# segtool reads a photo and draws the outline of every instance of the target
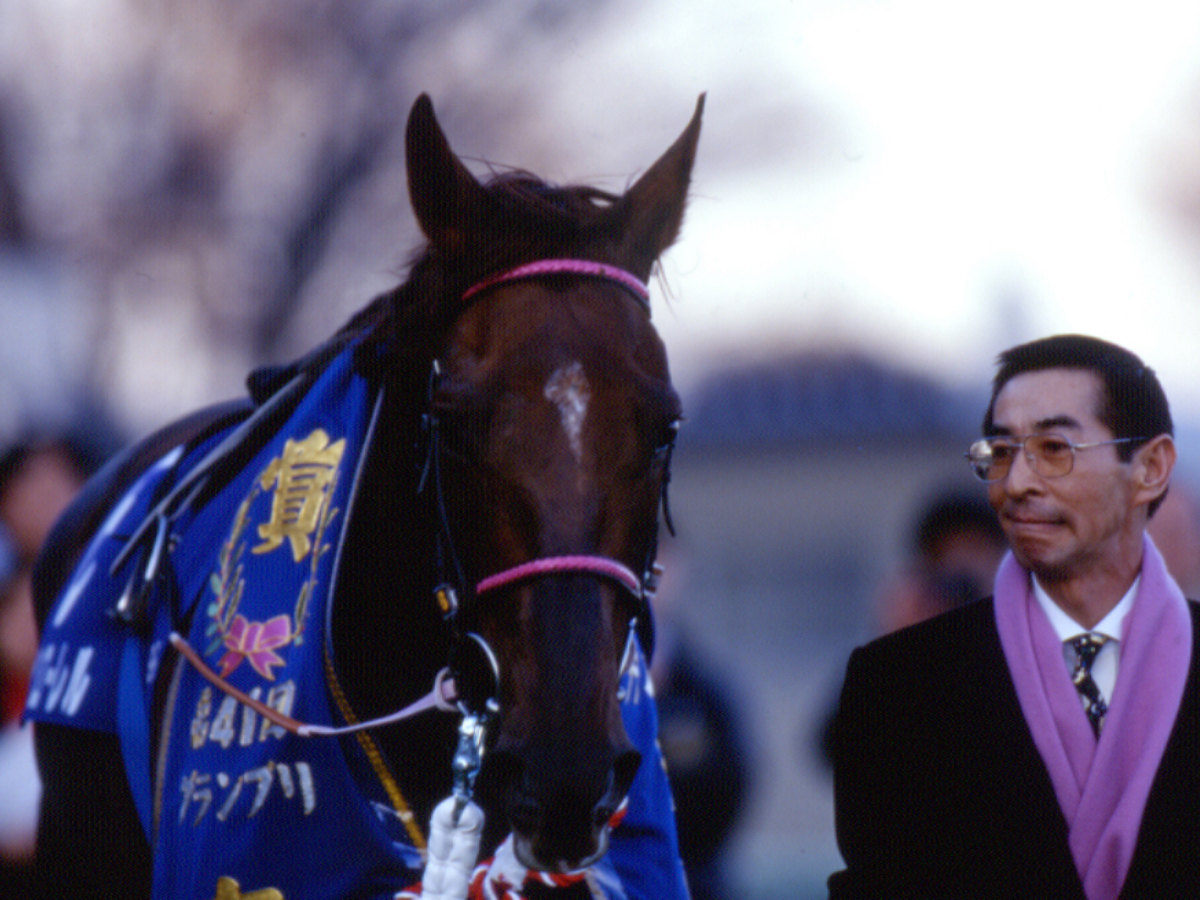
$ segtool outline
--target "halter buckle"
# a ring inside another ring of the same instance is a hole
[[[481,771],[487,728],[496,713],[490,711],[481,713],[465,713],[460,724],[458,742],[452,762],[452,768],[454,784],[453,795],[455,802],[455,821],[472,800],[478,775]]]
[[[457,592],[451,584],[444,582],[434,587],[434,596],[439,608],[442,612],[443,618],[448,620],[454,617],[458,612],[460,605]]]
[[[454,679],[459,707],[465,715],[476,715],[499,710],[498,697],[500,685],[500,667],[494,652],[483,637],[473,632],[468,632],[452,646],[449,668]]]

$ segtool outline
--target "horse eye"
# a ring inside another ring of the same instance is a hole
[[[659,441],[655,447],[654,456],[660,459],[670,454],[674,447],[682,419],[675,419],[665,426]]]

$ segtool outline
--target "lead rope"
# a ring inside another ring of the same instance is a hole
[[[447,667],[437,672],[433,689],[423,697],[406,707],[383,717],[339,727],[327,726],[304,723],[284,714],[238,689],[212,670],[182,636],[176,632],[170,632],[169,642],[205,679],[222,691],[253,710],[264,718],[293,734],[302,737],[334,736],[352,733],[401,721],[434,708],[447,712],[458,712],[456,687]]]
[[[488,727],[498,718],[500,707],[495,695],[500,675],[493,654],[482,638],[469,633],[495,679],[478,711],[469,704],[475,679],[468,675],[464,689],[466,696],[462,698],[448,667],[438,672],[431,692],[408,706],[386,716],[341,727],[322,726],[299,722],[238,689],[212,670],[179,633],[170,632],[169,642],[208,682],[273,723],[298,736],[306,738],[347,734],[404,720],[434,708],[462,714],[453,762],[453,794],[436,805],[430,820],[426,865],[422,877],[422,900],[466,900],[479,853],[485,816],[473,799],[476,780],[481,769]],[[627,569],[611,560],[561,557],[538,561],[494,575],[491,584],[480,586],[492,590],[517,580],[576,567],[623,582],[632,576]],[[617,676],[622,681],[635,656],[637,619],[631,621]]]
[[[336,736],[401,721],[432,709],[462,713],[457,747],[452,763],[454,782],[452,795],[439,803],[432,813],[427,844],[427,859],[421,882],[423,900],[466,900],[471,878],[479,854],[485,814],[473,800],[474,788],[482,763],[487,727],[497,716],[500,707],[495,699],[489,699],[483,713],[470,712],[464,703],[453,704],[457,694],[448,669],[439,671],[432,691],[414,703],[387,716],[342,727],[331,727],[303,723],[274,709],[233,686],[211,669],[180,634],[171,632],[169,642],[206,680],[273,723],[300,737]]]

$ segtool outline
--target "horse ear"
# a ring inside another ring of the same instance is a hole
[[[659,255],[676,240],[680,230],[698,142],[706,95],[701,94],[690,122],[678,139],[641,177],[623,197],[614,212],[624,230],[624,241],[634,270],[646,278]]]
[[[469,232],[480,227],[488,200],[487,192],[471,174],[453,152],[434,114],[433,105],[427,94],[420,94],[411,111],[406,128],[406,159],[410,201],[421,229],[435,249],[451,257],[457,256],[467,244]]]

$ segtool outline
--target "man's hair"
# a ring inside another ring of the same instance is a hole
[[[1001,353],[997,360],[999,368],[993,380],[992,394],[982,423],[984,436],[994,434],[993,414],[997,396],[1010,379],[1021,374],[1052,369],[1075,369],[1093,372],[1100,378],[1103,388],[1100,408],[1094,412],[1115,438],[1138,438],[1143,439],[1115,446],[1119,459],[1127,463],[1139,447],[1146,441],[1164,433],[1173,436],[1174,428],[1167,398],[1155,372],[1133,353],[1117,345],[1086,335],[1058,335],[1019,345]],[[1165,492],[1148,507],[1151,516],[1165,496]]]

